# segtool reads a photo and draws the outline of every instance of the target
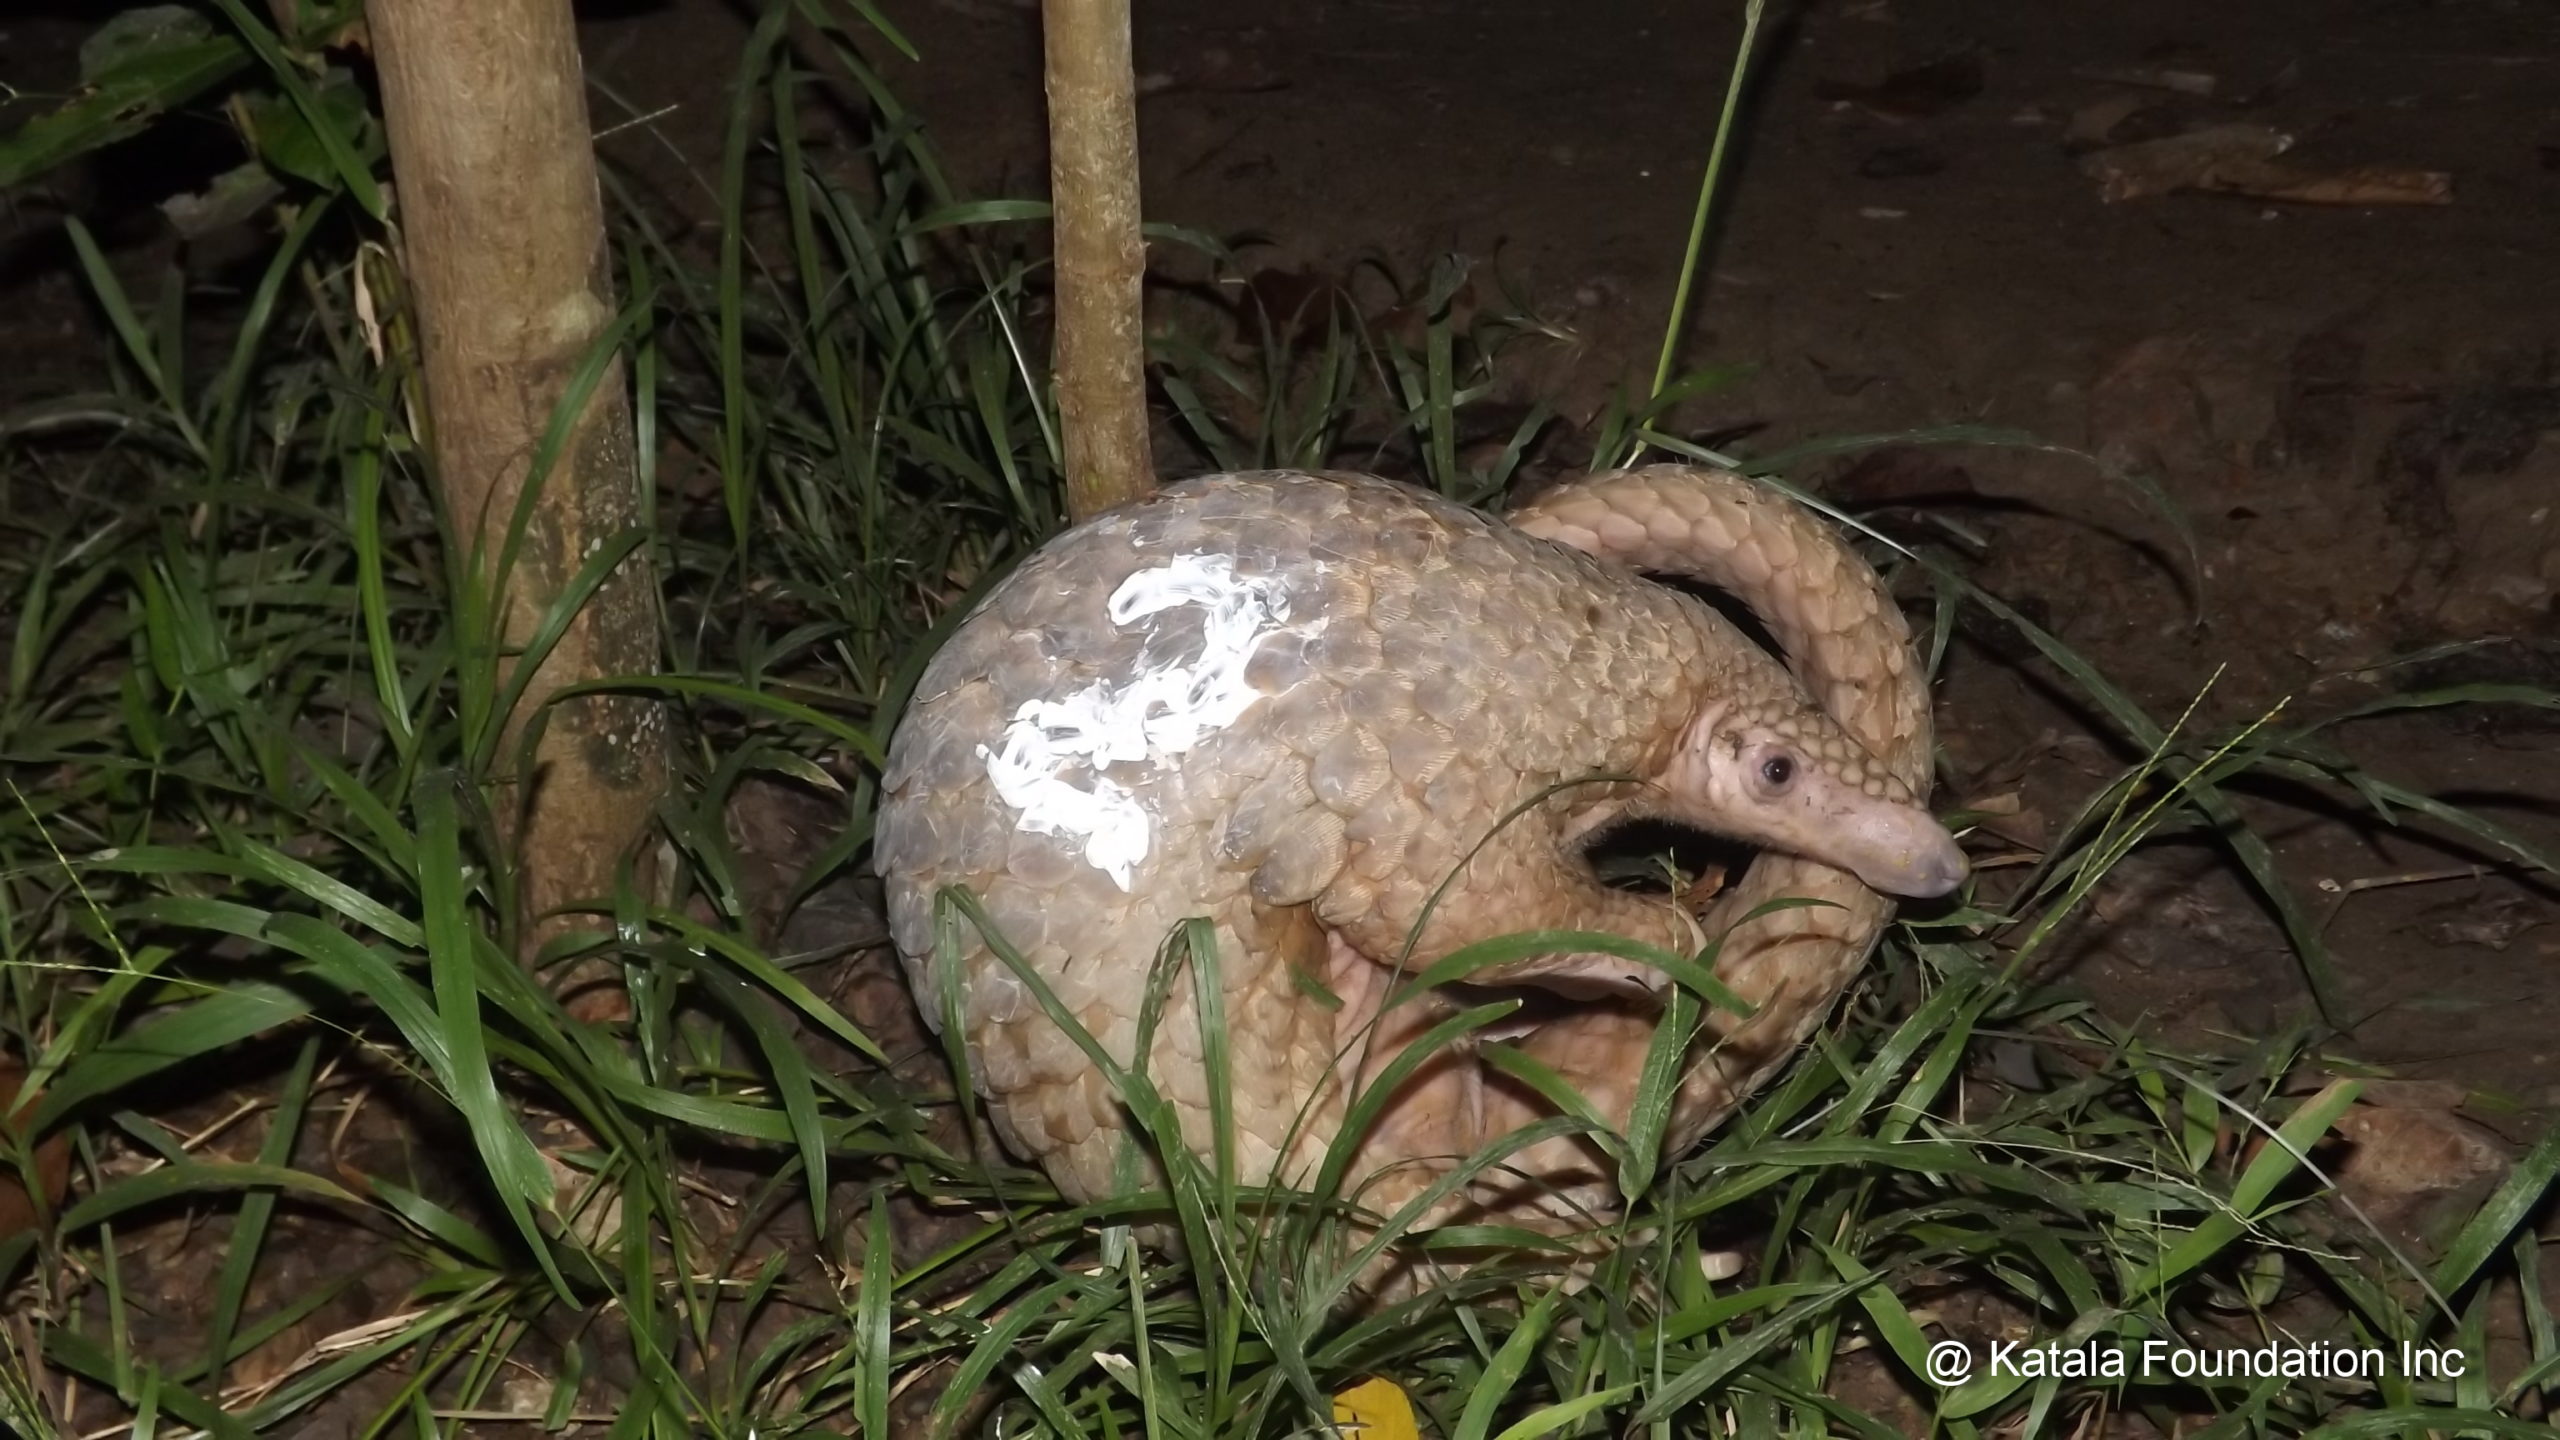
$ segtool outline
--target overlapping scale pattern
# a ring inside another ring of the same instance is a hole
[[[1122,1064],[1131,1060],[1146,977],[1170,930],[1190,916],[1215,923],[1243,1178],[1304,1181],[1340,1124],[1347,1075],[1419,1021],[1399,1011],[1364,1061],[1355,1046],[1409,941],[1416,967],[1472,941],[1532,928],[1587,928],[1686,946],[1697,924],[1664,901],[1597,884],[1571,843],[1598,816],[1655,809],[1645,788],[1701,706],[1722,702],[1783,719],[1837,772],[1880,794],[1925,788],[1929,717],[1901,621],[1873,576],[1829,531],[1735,476],[1661,466],[1571,483],[1503,522],[1416,490],[1367,477],[1273,472],[1191,480],[1062,535],[1007,578],[932,660],[892,744],[875,847],[895,940],[930,1019],[945,979],[954,984],[975,1080],[1004,1139],[1079,1199],[1110,1192],[1122,1119],[1107,1086],[1003,962],[964,924],[955,974],[939,974],[933,949],[936,893],[963,884],[1061,1003]],[[1728,950],[1724,974],[1765,1010],[1689,1073],[1676,1138],[1695,1139],[1820,1020],[1889,912],[1853,878],[1810,862],[1771,857],[1754,866],[1709,932],[1774,893],[1812,893],[1845,909],[1756,921]],[[1419,1080],[1364,1143],[1360,1168],[1379,1204],[1414,1193],[1440,1164],[1538,1111],[1456,1060]],[[1519,1041],[1623,1115],[1650,1030],[1642,1005],[1557,1005]],[[1198,1019],[1187,982],[1174,985],[1148,1061],[1198,1147],[1210,1138]],[[1797,667],[1793,675],[1696,599],[1638,577],[1636,569],[1689,573],[1731,589],[1765,617]],[[1586,955],[1527,962],[1486,980],[1554,985],[1577,995],[1630,967]],[[1604,1200],[1588,1153],[1559,1144],[1523,1157],[1584,1203]]]

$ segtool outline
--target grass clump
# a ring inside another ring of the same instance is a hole
[[[1337,1305],[1370,1238],[1332,1197],[1247,1193],[1225,1159],[1158,1146],[1168,1188],[1078,1210],[971,1139],[970,1115],[880,966],[858,887],[881,745],[937,632],[1059,520],[1058,459],[1038,322],[1041,271],[1009,228],[1038,208],[959,198],[845,26],[821,24],[791,47],[779,18],[759,29],[742,78],[717,253],[689,252],[627,206],[620,255],[667,666],[650,684],[677,713],[680,779],[660,818],[673,891],[604,896],[579,947],[620,966],[635,1014],[617,1030],[577,1021],[511,961],[509,861],[488,814],[483,717],[512,663],[473,638],[409,423],[416,401],[391,276],[343,201],[305,202],[252,289],[209,320],[175,280],[141,301],[84,239],[80,259],[118,342],[111,387],[0,426],[0,613],[10,644],[0,715],[0,1043],[28,1097],[0,1147],[34,1215],[0,1242],[0,1425],[30,1437],[165,1427],[252,1436],[340,1417],[351,1433],[448,1433],[505,1420],[638,1434],[1320,1434],[1337,1390],[1384,1375],[1441,1436],[1982,1433],[2543,1434],[2560,1360],[2532,1227],[2560,1161],[2545,1139],[2430,1260],[2406,1255],[2323,1198],[2321,1141],[2357,1094],[2294,1033],[2214,1056],[2168,1054],[2028,975],[2057,927],[2131,848],[2174,833],[2218,842],[2297,920],[2265,845],[2237,823],[2227,789],[2257,773],[2328,784],[2547,869],[2515,836],[2352,766],[2314,724],[2205,735],[2155,721],[2092,667],[1923,548],[1876,554],[1937,604],[1933,661],[1979,616],[2013,626],[2141,755],[2016,877],[1892,932],[1869,983],[1778,1085],[1699,1152],[1668,1166],[1587,1254],[1523,1244],[1426,1293],[1369,1311]],[[1203,465],[1379,465],[1482,501],[1509,483],[1551,418],[1530,406],[1470,446],[1512,315],[1470,326],[1448,265],[1407,296],[1410,326],[1375,326],[1338,293],[1285,329],[1224,311],[1155,339],[1160,392]],[[2255,1346],[2277,1337],[2361,1345],[2450,1344],[2497,1363],[2442,1381],[1928,1376],[1936,1342]],[[877,122],[848,181],[803,148],[804,60],[867,95]],[[1709,373],[1603,419],[1595,457],[1682,444],[1656,427]],[[1214,997],[1217,957],[1178,935],[1152,980]],[[1142,1134],[1172,1133],[1143,1073],[1118,1076]],[[1179,1259],[1133,1243],[1144,1225],[1182,1233]],[[1747,1253],[1746,1279],[1709,1278],[1721,1249]],[[1489,1006],[1444,1025],[1444,1045],[1497,1017]],[[784,794],[791,838],[754,834]]]

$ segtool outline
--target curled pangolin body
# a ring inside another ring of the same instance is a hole
[[[1192,480],[1075,528],[1029,559],[962,625],[927,669],[890,752],[876,847],[894,937],[928,1017],[941,1016],[934,949],[935,894],[965,884],[1065,1008],[1123,1065],[1131,1059],[1148,970],[1173,927],[1194,916],[1216,927],[1241,1178],[1303,1183],[1340,1126],[1348,1086],[1428,1019],[1400,1008],[1362,1045],[1409,940],[1415,968],[1471,942],[1528,929],[1599,929],[1686,951],[1700,931],[1667,901],[1601,886],[1573,842],[1621,813],[1717,825],[1712,808],[1665,786],[1700,715],[1747,716],[1820,766],[1856,807],[1913,807],[1926,792],[1929,712],[1902,622],[1872,573],[1826,529],[1735,476],[1662,466],[1569,483],[1503,522],[1408,487],[1364,477],[1271,473]],[[1686,1079],[1671,1139],[1692,1142],[1787,1057],[1853,974],[1890,910],[1858,877],[1811,860],[1765,855],[1704,924],[1714,934],[1775,893],[1833,902],[1757,918],[1728,941],[1718,972],[1761,1010],[1703,1045]],[[1079,1200],[1110,1193],[1124,1120],[1109,1085],[966,924],[954,980],[974,1077],[1002,1137]],[[1416,1078],[1364,1141],[1352,1181],[1372,1204],[1395,1204],[1453,1159],[1542,1112],[1534,1096],[1489,1083],[1462,1054]],[[1649,1007],[1621,999],[1556,1005],[1517,1041],[1623,1120],[1652,1026]],[[1209,1094],[1190,985],[1173,985],[1148,1064],[1195,1148],[1209,1145]],[[1636,576],[1635,568],[1691,575],[1728,589],[1762,615],[1796,666],[1793,675],[1700,601]],[[1646,978],[1608,957],[1565,955],[1478,976],[1582,995]],[[1580,1146],[1556,1142],[1514,1162],[1582,1207],[1606,1208],[1604,1179]]]

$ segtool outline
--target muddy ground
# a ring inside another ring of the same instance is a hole
[[[1683,413],[1680,428],[1768,449],[1809,438],[1965,422],[2021,430],[2157,483],[2192,527],[2188,538],[2097,464],[2035,449],[1909,449],[1812,467],[1800,479],[1861,504],[1920,498],[1976,539],[1979,578],[2080,649],[2165,720],[2213,681],[2201,715],[2221,726],[2275,707],[2300,720],[2450,680],[2560,679],[2560,13],[2544,0],[2163,0],[2146,6],[2020,5],[2002,0],[1828,0],[1774,21],[1687,355],[1759,367],[1751,381]],[[1148,215],[1223,236],[1267,235],[1256,263],[1330,274],[1375,257],[1410,275],[1450,250],[1497,264],[1516,295],[1569,336],[1514,352],[1515,384],[1581,418],[1650,369],[1739,24],[1739,3],[1382,0],[1270,6],[1140,0],[1137,43]],[[2461,1103],[2493,1143],[2527,1141],[2560,1112],[2560,923],[2552,887],[2414,831],[2378,831],[2337,806],[2268,788],[2247,802],[2337,953],[2342,1051],[2441,1086],[2404,1092],[2432,1111]],[[2216,850],[2170,846],[2136,857],[2099,897],[2067,968],[2112,1013],[2189,1041],[2260,1034],[2306,1012],[2310,994],[2275,922]],[[605,150],[676,210],[706,216],[744,19],[712,0],[592,7],[586,36]],[[927,120],[965,189],[1037,194],[1043,173],[1036,10],[1002,0],[904,0],[889,7],[924,59],[886,63],[888,80]],[[1999,830],[2032,847],[2126,758],[2083,711],[1977,644],[1952,656],[1941,713],[1953,800],[2017,804]],[[2476,804],[2533,841],[2560,850],[2560,725],[2511,706],[2354,723],[2332,738],[2407,787]],[[2316,180],[2418,191],[2441,204],[2317,204],[2192,192],[2106,202],[2097,174],[2123,146],[2224,125],[2269,126],[2295,140],[2281,160]],[[96,338],[39,204],[19,207],[0,262],[0,404],[56,390]],[[0,80],[54,74],[86,22],[40,16],[5,22]],[[2480,649],[2383,670],[2393,658],[2463,640]],[[112,208],[114,189],[84,181],[67,203]],[[1903,516],[1902,533],[1955,544],[1952,531]],[[2423,1185],[2436,1126],[2406,1151]]]

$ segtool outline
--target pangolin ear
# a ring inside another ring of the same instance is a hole
[[[1721,703],[1701,707],[1688,721],[1681,732],[1674,754],[1670,782],[1673,788],[1703,800],[1706,785],[1713,772],[1716,745],[1725,728],[1730,709]]]

